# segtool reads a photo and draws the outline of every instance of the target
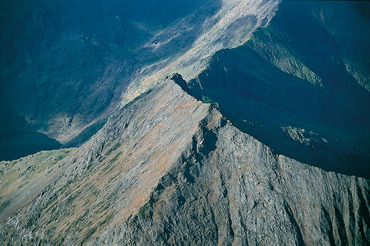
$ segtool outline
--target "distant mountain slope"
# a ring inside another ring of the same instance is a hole
[[[213,57],[209,67],[196,78],[187,84],[179,77],[177,81],[191,94],[197,98],[206,101],[218,103],[221,112],[231,120],[238,128],[255,137],[279,153],[309,164],[333,171],[370,178],[370,94],[348,70],[348,66],[359,68],[366,66],[367,61],[357,60],[349,65],[349,61],[341,55],[353,52],[354,56],[364,50],[365,55],[370,48],[343,43],[343,37],[331,34],[316,15],[321,6],[328,18],[338,10],[342,11],[343,5],[348,7],[343,18],[362,14],[349,3],[329,3],[298,1],[281,2],[278,12],[267,27],[259,29],[243,47],[218,52]],[[359,21],[351,24],[354,28],[351,32],[355,33],[363,28],[363,22]],[[357,40],[363,44],[370,41],[370,36],[363,37]],[[370,78],[363,73],[364,79]],[[346,32],[348,27],[344,26]]]
[[[323,26],[336,38],[336,42],[339,48],[339,54],[348,72],[368,91],[370,91],[370,29],[368,28],[370,24],[370,5],[368,1],[339,1],[338,3],[334,3],[327,2],[323,4],[312,4],[308,7],[311,7],[314,15]],[[333,9],[333,3],[336,6]]]
[[[369,182],[361,178],[347,176],[325,171],[273,153],[270,148],[236,128],[209,104],[201,103],[187,94],[171,81],[167,82],[116,112],[96,135],[80,148],[47,169],[39,171],[40,175],[31,177],[21,190],[29,191],[28,196],[2,197],[0,239],[3,244],[82,245],[214,245],[219,244],[252,245],[271,244],[288,245],[366,245],[369,241]],[[1,183],[20,166],[13,161],[1,176]],[[1,186],[0,193],[12,186],[11,182]],[[30,189],[38,183],[43,183],[40,189]],[[14,204],[24,204],[20,210],[14,208]],[[30,161],[41,156],[26,157]]]
[[[1,126],[1,131],[27,130],[40,131],[64,144],[76,137],[84,130],[92,124],[110,114],[121,102],[123,95],[126,103],[152,87],[157,81],[181,68],[194,76],[205,68],[199,63],[219,49],[234,47],[245,41],[256,28],[267,23],[274,14],[279,1],[247,0],[232,0],[225,2],[219,0],[189,1],[146,0],[138,3],[126,0],[96,1],[66,1],[60,2],[31,0],[13,1],[8,0],[0,2],[0,35],[1,67],[0,78]]]
[[[161,58],[151,52],[136,52],[159,31],[195,11],[201,5],[196,1],[180,1],[170,4],[159,1],[154,6],[152,1],[144,1],[134,4],[130,1],[65,1],[61,2],[50,1],[22,0],[20,1],[2,1],[0,18],[1,28],[0,37],[1,58],[0,62],[2,69],[0,74],[2,107],[6,126],[1,127],[2,132],[11,127],[35,129],[46,133],[50,136],[64,142],[77,134],[80,129],[98,118],[118,102],[121,94],[130,81],[128,77],[140,67]]]

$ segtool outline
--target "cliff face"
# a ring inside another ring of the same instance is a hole
[[[155,89],[117,111],[93,138],[36,178],[31,178],[23,187],[29,191],[28,198],[20,196],[2,201],[0,237],[3,243],[20,244],[82,244],[165,245],[183,244],[188,245],[258,245],[263,244],[310,245],[314,244],[327,245],[365,245],[369,243],[369,182],[364,179],[325,171],[273,153],[271,149],[247,134],[237,129],[212,106],[198,101],[190,96],[172,81],[166,81]],[[9,163],[1,178],[1,183],[18,166]],[[41,190],[29,189],[36,182],[44,182]],[[1,186],[1,193],[13,184],[8,183]],[[18,209],[14,209],[14,203],[25,205]],[[9,216],[3,216],[5,210]]]

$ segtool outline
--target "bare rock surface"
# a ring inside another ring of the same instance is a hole
[[[274,154],[272,150],[254,138],[236,128],[211,105],[200,102],[188,95],[177,84],[167,80],[153,90],[117,111],[94,137],[78,149],[70,153],[43,176],[31,177],[24,187],[32,198],[24,202],[22,206],[0,222],[0,243],[14,245],[80,245],[271,245],[368,245],[370,240],[369,223],[369,183],[366,179],[329,172],[296,161],[284,156]],[[29,189],[35,179],[48,181],[41,190]],[[8,189],[17,181],[3,185],[4,176],[0,176],[1,191]],[[5,210],[0,208],[0,218]],[[14,198],[7,203],[14,204]]]

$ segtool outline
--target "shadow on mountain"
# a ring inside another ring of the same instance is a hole
[[[283,2],[279,11],[268,27],[257,31],[252,39],[243,46],[235,49],[220,51],[214,55],[208,68],[195,79],[186,83],[179,75],[174,76],[174,80],[191,95],[206,102],[216,102],[221,112],[239,129],[251,135],[272,148],[275,152],[329,171],[370,178],[370,130],[368,126],[370,119],[370,94],[350,75],[341,59],[337,39],[326,30],[307,13],[304,4],[287,2]],[[306,79],[304,74],[301,79],[294,71],[282,71],[284,63],[273,57],[268,57],[275,50],[281,50],[281,44],[286,45],[294,56],[287,60],[299,60],[320,78],[320,83]],[[269,44],[266,39],[274,39]],[[265,48],[258,50],[256,46]]]
[[[202,31],[202,23],[209,17],[216,13],[221,6],[221,0],[213,1],[209,0],[205,1],[192,0],[184,1],[148,0],[140,1],[116,0],[106,1],[88,0],[74,1],[45,1],[27,0],[13,1],[8,0],[0,2],[0,8],[4,14],[0,14],[0,66],[4,68],[0,72],[0,132],[12,132],[46,130],[54,136],[60,136],[75,126],[86,125],[102,115],[109,115],[108,108],[113,109],[121,99],[121,95],[138,71],[146,65],[170,58],[175,55],[180,55],[188,50]],[[27,134],[18,133],[14,135],[13,149],[9,153],[9,158],[16,158],[43,148],[54,144],[40,137],[37,133]],[[92,125],[75,138],[68,141],[65,146],[78,146],[86,141],[104,125],[104,120]],[[23,141],[29,143],[34,142],[35,148],[24,145]],[[156,48],[145,44],[160,44],[164,44]],[[7,152],[4,148],[2,159],[7,158]],[[4,143],[9,140],[0,136],[0,141]],[[181,34],[174,38],[173,30]],[[16,143],[21,154],[16,154]]]
[[[186,1],[148,0],[140,1],[116,0],[106,1],[88,0],[74,1],[47,1],[25,0],[16,1],[6,0],[0,2],[0,49],[1,53],[0,62],[0,95],[2,106],[9,114],[0,116],[1,131],[5,132],[28,129],[45,129],[54,136],[64,134],[58,131],[76,125],[80,126],[91,122],[116,105],[121,99],[121,95],[138,71],[146,65],[171,58],[175,54],[181,55],[181,52],[186,52],[200,33],[204,21],[218,11],[221,6],[221,0],[213,1],[202,1],[192,0]],[[165,35],[172,28],[181,33],[177,37]],[[153,43],[164,44],[157,48],[145,45]],[[15,121],[21,122],[14,130]],[[50,125],[50,122],[59,122],[55,125]]]

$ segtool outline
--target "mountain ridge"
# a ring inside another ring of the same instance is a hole
[[[180,76],[177,80],[184,89],[199,100],[217,103],[222,114],[229,118],[239,129],[253,136],[279,153],[305,163],[340,173],[370,178],[370,133],[368,125],[370,118],[370,95],[364,86],[348,70],[348,64],[342,53],[347,44],[343,44],[343,39],[332,34],[316,15],[321,12],[324,16],[329,12],[342,11],[345,6],[348,19],[358,15],[357,11],[349,2],[337,3],[326,3],[305,1],[281,2],[278,11],[267,27],[258,29],[244,45],[233,49],[222,50],[215,53],[206,69],[194,79],[185,82]],[[355,29],[338,27],[342,20],[331,24],[344,33],[357,35]],[[362,59],[355,59],[351,66],[361,63]],[[365,38],[357,41],[363,44],[370,40]],[[361,46],[351,46],[353,50],[362,50]],[[364,49],[365,55],[369,49]],[[362,65],[366,65],[366,58]],[[364,80],[369,77],[364,75]]]
[[[196,1],[183,1],[171,3],[160,1],[154,14],[151,1],[146,1],[137,6],[127,1],[113,1],[105,3],[86,1],[57,3],[52,1],[23,0],[17,4],[7,1],[2,3],[1,21],[3,25],[0,46],[3,54],[1,63],[6,69],[0,73],[1,99],[4,106],[1,113],[5,117],[1,131],[23,129],[38,131],[64,144],[76,137],[84,130],[113,112],[117,106],[128,102],[154,86],[158,80],[181,69],[182,74],[197,75],[206,65],[206,59],[219,49],[235,47],[241,43],[239,38],[245,41],[255,29],[262,25],[266,25],[276,10],[279,1],[245,0],[235,0],[224,2],[218,0]],[[249,25],[246,29],[231,24],[240,20]],[[163,17],[153,22],[154,15]],[[246,15],[254,21],[245,20]],[[65,11],[61,15],[59,8]]]
[[[0,3],[0,38],[1,64],[10,65],[0,72],[0,102],[5,105],[0,111],[2,117],[12,116],[0,122],[1,131],[17,129],[16,120],[57,138],[68,146],[80,146],[76,148],[43,151],[12,161],[0,161],[0,244],[9,245],[370,245],[369,127],[370,110],[367,33],[366,3],[305,1],[230,0],[184,1],[111,1],[107,2],[22,0],[18,2],[5,1]],[[63,10],[61,14],[53,15],[54,10]],[[11,128],[1,127],[9,123]]]
[[[347,243],[365,245],[369,240],[368,196],[369,180],[324,171],[273,153],[270,148],[237,129],[209,104],[204,104],[188,95],[174,81],[167,81],[115,113],[95,136],[77,150],[49,170],[56,174],[45,187],[30,203],[7,219],[7,223],[2,223],[0,232],[5,241],[13,243],[72,244],[81,243],[90,245],[109,244],[122,244],[127,245],[150,244],[159,245],[163,243],[173,245],[181,242],[186,245],[211,243],[247,245],[255,245],[262,243],[312,244]],[[183,122],[179,124],[177,115],[182,115]],[[173,146],[183,146],[170,151]]]

